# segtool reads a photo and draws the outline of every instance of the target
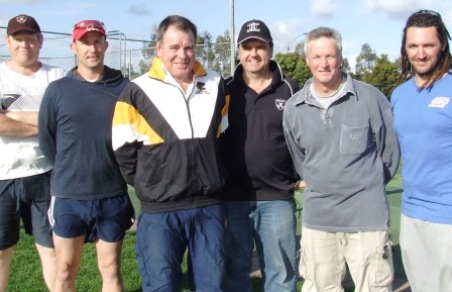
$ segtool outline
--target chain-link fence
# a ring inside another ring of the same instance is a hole
[[[150,46],[150,41],[146,40],[137,40],[127,39],[125,35],[119,31],[109,31],[107,37],[109,43],[109,47],[105,56],[105,65],[115,69],[119,69],[127,76],[132,79],[146,72],[156,54],[155,47]],[[77,61],[69,46],[71,42],[71,34],[54,32],[43,31],[44,42],[40,54],[40,60],[47,64],[61,67],[68,71],[75,66]],[[231,52],[229,43],[210,43],[197,46],[197,59],[207,68],[213,69],[226,78],[231,75]],[[0,61],[5,61],[10,59],[9,51],[5,42],[6,36],[6,27],[0,27]]]

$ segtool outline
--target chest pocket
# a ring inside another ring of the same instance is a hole
[[[355,127],[344,125],[343,124],[341,129],[340,148],[340,153],[348,155],[358,155],[365,152],[367,148],[368,144],[369,136],[369,125],[363,126]]]

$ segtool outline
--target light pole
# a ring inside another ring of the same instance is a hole
[[[231,76],[233,76],[235,65],[235,40],[234,21],[234,0],[230,0],[230,16],[231,20],[230,37],[230,66]]]

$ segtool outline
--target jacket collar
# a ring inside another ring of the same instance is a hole
[[[155,57],[149,70],[148,75],[151,78],[157,79],[163,81],[169,74],[167,70],[165,68],[159,56]],[[200,62],[196,60],[193,68],[195,77],[196,76],[204,76],[208,74]]]

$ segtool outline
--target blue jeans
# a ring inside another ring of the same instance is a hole
[[[260,265],[264,283],[263,291],[295,291],[296,287],[296,231],[295,202],[293,198],[286,200],[264,201],[234,201],[226,202],[227,219],[226,242],[226,291],[233,292],[239,291],[248,292],[253,292],[250,276],[254,243],[259,256]]]
[[[140,273],[142,278],[142,292],[158,291],[173,292],[180,292],[182,277],[181,264],[185,253],[188,247],[191,261],[189,275],[193,277],[190,281],[191,285],[198,291],[209,292],[224,291],[222,284],[224,280],[224,247],[225,213],[224,205],[220,204],[207,207],[161,213],[143,213],[139,216],[137,226],[137,234],[136,251]]]

